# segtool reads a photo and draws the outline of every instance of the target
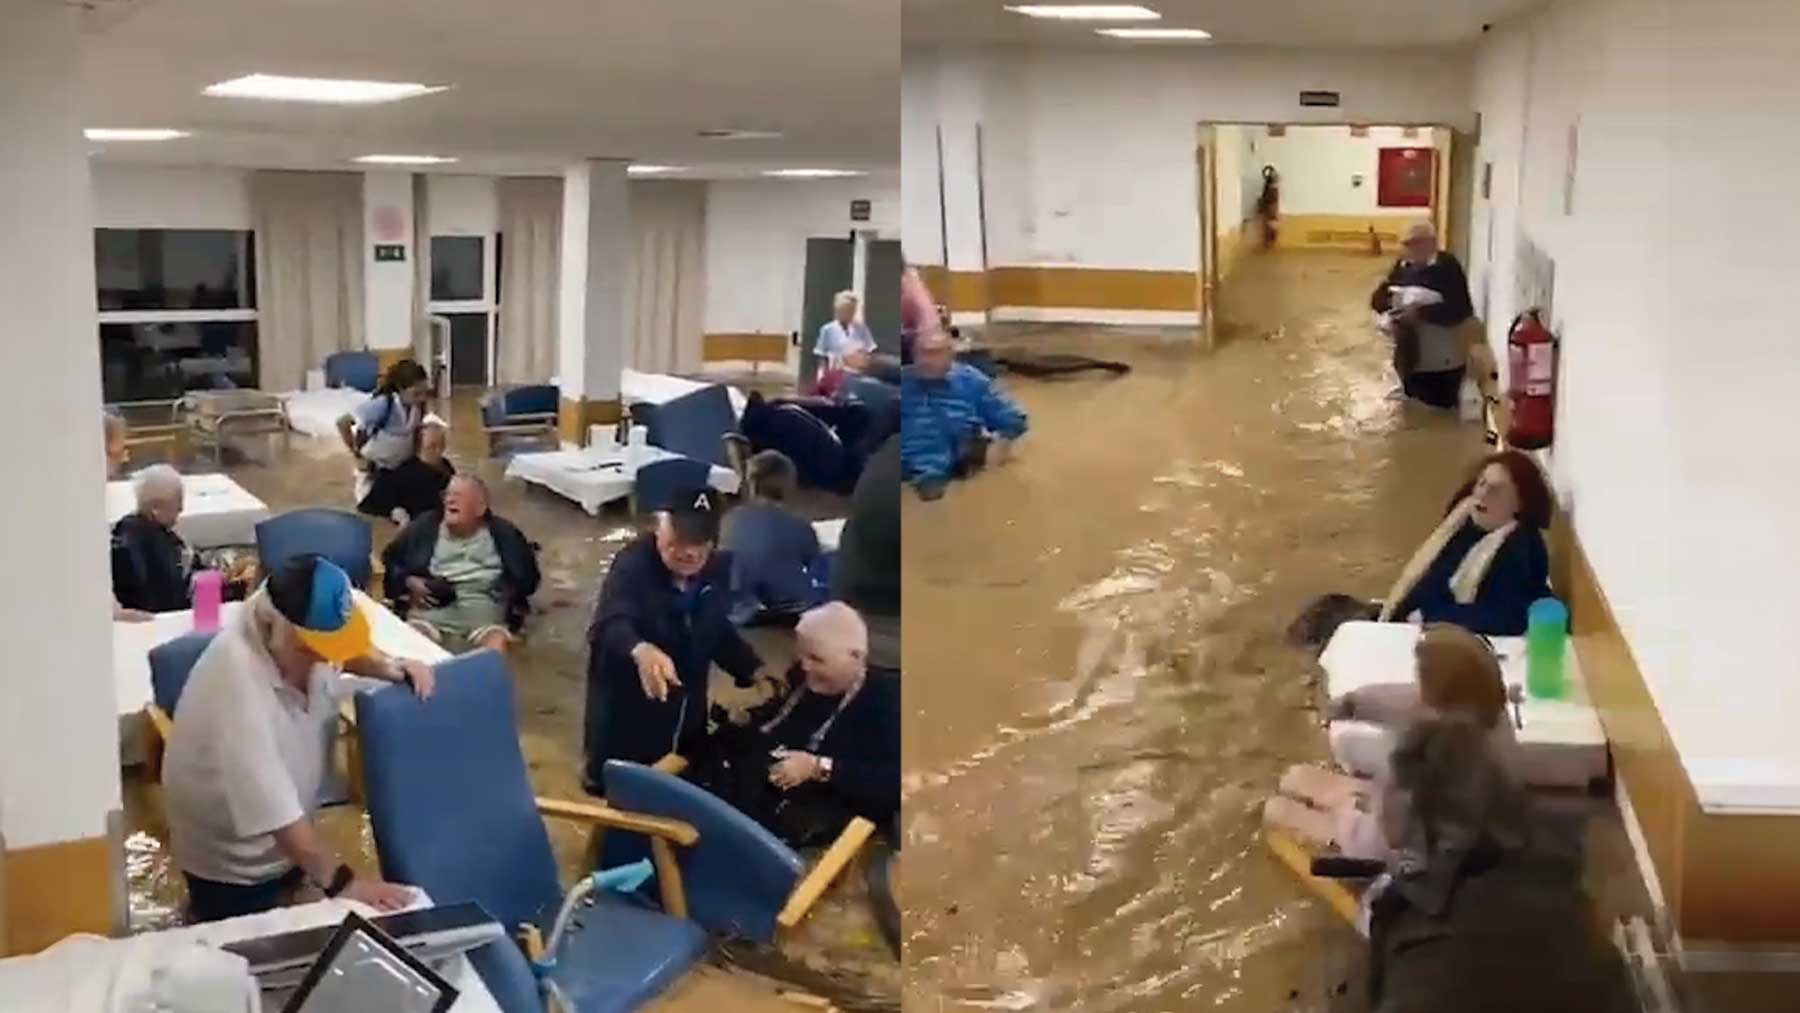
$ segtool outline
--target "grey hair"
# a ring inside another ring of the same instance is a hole
[[[806,611],[796,623],[796,634],[820,644],[848,652],[859,658],[866,658],[868,653],[868,635],[866,623],[854,608],[842,601],[832,601]]]
[[[1408,241],[1424,238],[1437,239],[1438,235],[1435,225],[1429,221],[1419,221],[1409,227],[1406,236]]]
[[[181,495],[183,487],[181,474],[172,466],[160,463],[151,465],[138,472],[132,479],[137,506],[141,509],[151,503],[170,500]]]
[[[123,416],[115,410],[110,408],[105,408],[102,413],[103,431],[110,433],[115,431],[122,432],[126,430],[126,422]]]
[[[860,306],[861,300],[859,295],[853,290],[845,290],[839,292],[835,295],[833,304],[834,310],[839,309],[846,305],[856,305]]]

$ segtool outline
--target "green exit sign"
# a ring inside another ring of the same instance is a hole
[[[405,246],[400,244],[375,244],[374,249],[374,261],[379,262],[405,262]]]

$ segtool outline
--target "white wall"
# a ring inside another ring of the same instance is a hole
[[[497,179],[490,176],[458,176],[433,174],[427,178],[427,201],[432,236],[476,235],[485,236],[497,231],[499,220]]]
[[[1222,236],[1234,229],[1240,228],[1254,202],[1246,207],[1243,183],[1250,155],[1248,134],[1249,129],[1242,125],[1227,124],[1216,127],[1215,146],[1217,161],[1214,171],[1217,192],[1216,223],[1215,233]]]
[[[95,162],[91,165],[95,228],[169,228],[250,230],[252,219],[248,170],[221,168],[164,167],[121,163]]]
[[[412,345],[413,290],[415,273],[413,182],[411,174],[403,172],[370,172],[364,175],[364,309],[367,346],[372,349],[401,349]],[[374,258],[375,245],[399,245],[405,250],[405,260],[378,262]],[[395,235],[378,236],[377,215],[394,214]]]
[[[722,181],[707,185],[706,298],[705,327],[706,333],[788,333],[800,330],[804,302],[805,248],[808,237],[848,237],[853,230],[877,230],[883,238],[899,238],[900,192],[895,181],[865,178],[842,180],[778,180]],[[850,203],[857,198],[872,200],[872,220],[864,224],[850,221]]]
[[[1204,51],[1014,52],[976,58],[952,54],[906,54],[907,73],[902,75],[903,151],[911,153],[927,142],[928,126],[956,105],[943,97],[947,82],[979,78],[985,141],[988,239],[991,264],[1197,270],[1199,245],[1194,158],[1195,124],[1201,121],[1439,122],[1471,126],[1468,55],[1457,51],[1285,51],[1224,48]],[[928,200],[935,189],[917,176],[909,157],[904,171],[907,228],[927,227],[937,212]],[[1300,89],[1335,88],[1344,96],[1342,109],[1304,109],[1297,104]]]
[[[1800,652],[1800,586],[1788,574],[1800,551],[1791,508],[1800,489],[1800,454],[1785,418],[1800,382],[1790,309],[1780,297],[1792,288],[1791,239],[1800,223],[1786,168],[1800,158],[1800,134],[1791,129],[1800,73],[1790,42],[1800,31],[1800,7],[1741,0],[1593,0],[1564,4],[1497,32],[1481,46],[1474,88],[1484,127],[1476,164],[1494,162],[1493,201],[1477,201],[1471,259],[1478,302],[1488,290],[1490,340],[1503,352],[1504,330],[1516,308],[1512,269],[1522,237],[1546,250],[1556,261],[1554,317],[1564,343],[1554,474],[1571,501],[1576,528],[1691,776],[1705,798],[1800,802],[1789,785],[1800,785],[1800,738],[1791,731],[1800,700],[1794,660]],[[1562,208],[1569,125],[1580,119],[1574,214]]]
[[[1419,127],[1412,138],[1406,136],[1405,128],[1394,126],[1371,126],[1364,137],[1353,137],[1348,126],[1292,127],[1282,136],[1259,137],[1259,153],[1264,164],[1273,164],[1280,175],[1281,214],[1288,215],[1324,214],[1423,218],[1427,209],[1379,207],[1379,149],[1394,147],[1436,147],[1431,128]]]

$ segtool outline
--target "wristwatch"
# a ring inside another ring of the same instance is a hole
[[[833,761],[831,757],[827,756],[821,756],[817,758],[817,780],[824,781],[829,781],[831,777],[833,769]]]
[[[339,864],[334,872],[330,883],[323,886],[324,895],[329,898],[335,898],[345,890],[354,879],[354,874],[350,867],[344,864]]]

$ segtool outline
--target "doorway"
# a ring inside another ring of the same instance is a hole
[[[819,366],[814,350],[819,330],[833,318],[835,297],[838,293],[854,288],[855,255],[854,242],[848,238],[815,237],[807,239],[804,284],[804,296],[799,349],[799,383],[801,391],[809,391],[815,386]]]
[[[431,237],[431,268],[429,314],[445,318],[451,325],[447,343],[449,384],[453,387],[488,387],[493,375],[495,326],[497,315],[498,235],[440,235]]]
[[[899,290],[904,265],[901,242],[897,240],[870,240],[867,245],[863,314],[865,321],[875,338],[880,351],[896,356],[900,355],[901,316]]]

